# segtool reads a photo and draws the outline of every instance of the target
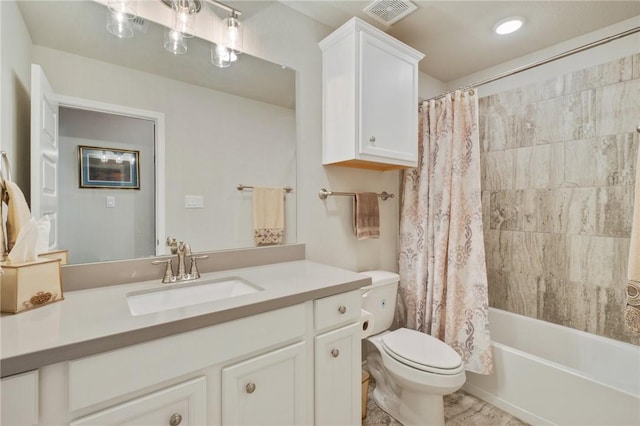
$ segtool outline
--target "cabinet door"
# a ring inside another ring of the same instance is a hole
[[[315,342],[315,425],[355,425],[361,423],[361,337],[360,324],[357,323],[317,336]]]
[[[377,157],[416,162],[418,153],[417,146],[417,135],[418,131],[417,120],[417,66],[414,59],[392,46],[377,39],[366,33],[362,33],[360,41],[360,109],[359,153]]]
[[[4,378],[0,382],[0,425],[34,425],[38,423],[38,410],[39,400],[38,396],[39,384],[39,374],[37,370]]]
[[[306,388],[305,369],[305,343],[301,342],[242,362],[222,369],[222,425],[299,425],[305,423],[305,392]]]
[[[156,425],[179,426],[202,425],[207,423],[206,410],[206,380],[203,376],[189,381],[113,407],[83,418],[71,422],[70,426],[126,425]]]

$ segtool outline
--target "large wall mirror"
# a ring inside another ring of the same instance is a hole
[[[136,18],[134,38],[120,39],[106,32],[107,8],[93,1],[23,1],[18,4],[31,37],[31,62],[40,65],[53,90],[63,99],[79,99],[106,105],[117,110],[108,112],[62,103],[59,112],[59,172],[58,247],[68,249],[71,264],[152,256],[165,244],[158,237],[172,236],[189,243],[194,252],[255,246],[252,229],[252,190],[237,191],[236,185],[290,187],[295,189],[286,195],[285,208],[286,243],[296,242],[296,182],[295,71],[245,54],[227,68],[216,68],[211,64],[210,42],[196,38],[188,39],[188,51],[182,55],[172,54],[163,49],[164,27],[148,20]],[[81,186],[82,158],[78,156],[79,146],[95,148],[114,168],[120,152],[138,152],[139,188],[97,188],[90,185]],[[155,121],[125,113],[132,110],[157,114],[163,120]],[[157,149],[162,149],[164,165],[158,161]],[[164,188],[156,179],[157,172],[164,178]],[[158,134],[162,135],[164,147],[158,147]],[[165,224],[158,233],[156,228],[163,220]]]

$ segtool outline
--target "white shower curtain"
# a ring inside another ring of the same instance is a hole
[[[473,89],[467,92],[458,91],[443,98],[427,102],[420,110],[419,159],[418,167],[404,172],[400,228],[400,289],[398,310],[401,325],[435,336],[452,347],[461,355],[467,370],[483,374],[492,373],[492,360],[488,322],[488,296],[482,221],[477,95]]]

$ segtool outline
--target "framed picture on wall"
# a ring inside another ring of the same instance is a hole
[[[79,170],[79,184],[80,188],[99,188],[122,189],[140,189],[139,174],[139,151],[85,146],[78,146]]]

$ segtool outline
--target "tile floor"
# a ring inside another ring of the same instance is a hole
[[[493,406],[461,390],[450,395],[445,396],[444,400],[445,422],[445,426],[527,426],[528,424]],[[381,425],[398,426],[403,426],[399,422],[389,416],[376,405],[371,394],[376,382],[371,377],[369,389],[369,398],[367,404],[367,416],[362,422],[362,426],[377,426]]]

